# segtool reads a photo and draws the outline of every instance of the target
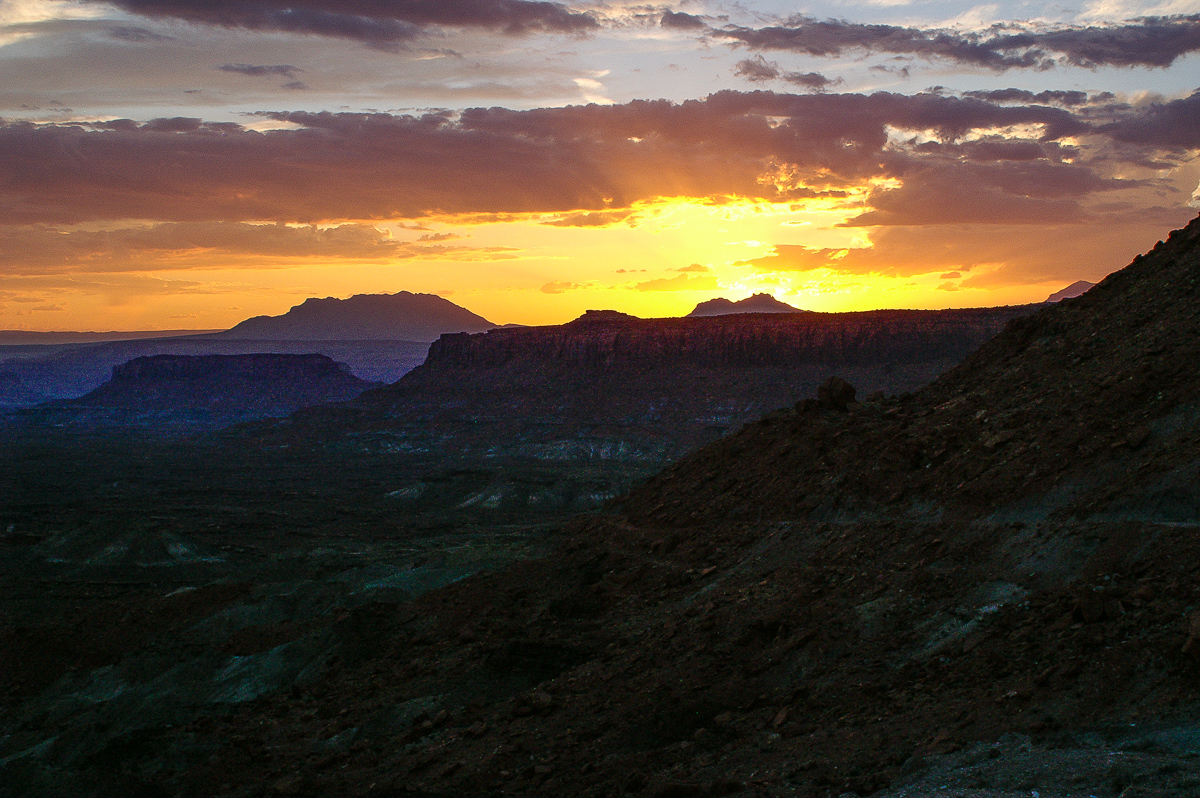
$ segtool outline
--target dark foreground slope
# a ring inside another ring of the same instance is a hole
[[[1200,385],[1199,221],[1086,295],[1020,321],[945,378],[912,396],[834,412],[807,407],[780,412],[685,460],[629,497],[621,514],[577,522],[556,557],[516,565],[431,593],[404,607],[359,613],[360,647],[319,682],[186,728],[209,754],[156,762],[155,778],[183,794],[566,795],[1000,796],[1191,796],[1200,784],[1200,565],[1193,471],[1200,457],[1194,414]]]

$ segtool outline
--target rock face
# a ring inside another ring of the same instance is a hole
[[[1088,291],[1096,285],[1087,281],[1080,280],[1059,291],[1052,294],[1047,298],[1046,302],[1055,302],[1080,296]]]
[[[425,367],[415,373],[449,369],[599,368],[609,370],[686,366],[692,368],[824,367],[909,364],[960,359],[1001,329],[1009,320],[1035,311],[1036,305],[932,311],[890,310],[830,314],[818,313],[719,316],[708,318],[648,319],[591,311],[573,322],[561,326],[494,330],[481,335],[444,335],[431,346]]]
[[[378,419],[375,428],[391,428],[408,443],[453,439],[460,450],[546,458],[550,452],[597,451],[597,457],[640,461],[644,467],[659,466],[745,422],[810,395],[835,371],[864,392],[898,393],[916,389],[956,363],[1012,319],[1032,311],[1032,306],[942,311],[881,311],[845,314],[763,314],[674,319],[644,319],[595,311],[560,326],[493,330],[486,333],[445,335],[431,345],[426,362],[392,385],[364,396],[350,425],[363,425],[368,417]]]
[[[282,416],[306,406],[348,400],[377,385],[354,377],[346,366],[323,355],[248,354],[195,356],[161,355],[141,357],[113,367],[111,380],[85,396],[59,405],[79,409],[105,409],[143,416],[204,422],[230,422],[270,416]]]
[[[333,298],[311,298],[280,316],[260,316],[248,319],[215,337],[235,339],[328,341],[341,340],[396,340],[429,342],[446,332],[480,332],[496,327],[491,322],[439,296],[402,291],[396,294],[356,295],[344,300]]]
[[[687,317],[705,317],[722,315],[752,313],[800,313],[807,312],[777,300],[767,293],[759,293],[738,301],[732,301],[725,298],[719,298],[699,303]]]

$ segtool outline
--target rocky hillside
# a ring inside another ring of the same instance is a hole
[[[1019,796],[1191,796],[1200,782],[1200,689],[1195,678],[1200,654],[1200,552],[1195,541],[1200,377],[1199,220],[1085,295],[1018,321],[964,363],[912,396],[855,403],[836,390],[771,415],[686,459],[629,496],[615,515],[576,522],[555,557],[516,565],[430,593],[403,609],[360,613],[361,646],[327,679],[187,729],[220,752],[177,772],[175,784],[244,784],[256,773],[278,792],[447,795],[844,796],[1015,798]]]
[[[1056,302],[1077,297],[1094,287],[1095,284],[1088,281],[1080,280],[1048,296],[1046,302]]]
[[[245,355],[160,355],[141,357],[113,367],[111,380],[79,399],[57,403],[58,407],[79,411],[107,411],[118,415],[169,420],[225,423],[271,416],[283,416],[305,406],[348,400],[377,385],[352,376],[348,367],[322,355],[249,354]]]
[[[631,499],[630,508],[637,516],[685,523],[688,503],[703,502],[709,513],[763,513],[786,518],[829,517],[847,508],[916,517],[988,513],[1020,520],[1056,513],[1088,518],[1170,521],[1200,516],[1200,495],[1193,457],[1200,411],[1200,222],[1193,223],[1084,294],[1013,322],[1007,330],[919,393],[900,400],[857,404],[847,413],[824,413],[807,404],[767,419],[658,477]],[[736,461],[737,479],[729,484],[712,482],[711,473]],[[871,458],[863,460],[864,441]]]
[[[485,319],[437,295],[403,291],[395,294],[361,294],[346,299],[328,298],[310,298],[279,316],[258,316],[244,321],[215,337],[234,339],[330,341],[363,340],[396,340],[429,342],[448,332],[481,332],[497,326]]]
[[[1,625],[0,788],[16,795],[320,796],[325,795],[832,798],[1192,798],[1200,784],[1200,479],[1200,301],[1200,219],[1086,294],[1008,321],[1000,334],[925,388],[888,398],[828,378],[830,353],[904,371],[919,359],[888,360],[901,341],[883,315],[860,314],[857,326],[819,315],[644,321],[597,313],[554,329],[443,338],[425,367],[354,402],[232,431],[195,458],[191,483],[160,477],[188,470],[137,457],[88,485],[29,496],[4,535],[4,599],[19,619]],[[511,562],[521,527],[589,457],[633,457],[621,449],[536,448],[546,442],[648,440],[648,429],[685,429],[714,396],[745,398],[791,386],[788,401],[640,485],[616,504],[535,538],[551,555]],[[462,495],[417,480],[419,450],[473,453],[446,481],[484,474],[492,482]],[[425,537],[403,532],[421,500],[442,508],[441,563]],[[449,507],[511,511],[483,542],[476,525],[446,514]],[[123,508],[174,490],[173,509],[147,511],[136,540]],[[61,467],[31,434],[29,458],[55,479]],[[927,321],[917,352],[943,352],[933,319]],[[262,476],[266,455],[298,471]],[[809,340],[812,372],[789,341]],[[473,562],[510,563],[467,578]],[[68,516],[60,509],[73,489],[83,497]],[[0,468],[16,493],[30,480]],[[524,479],[523,505],[503,491]]]

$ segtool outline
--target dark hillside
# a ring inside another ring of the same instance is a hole
[[[336,675],[294,696],[280,696],[193,731],[214,742],[236,738],[240,745],[188,773],[189,783],[240,783],[263,771],[303,794],[758,796],[1018,797],[1179,798],[1196,794],[1200,730],[1200,567],[1194,473],[1200,458],[1196,423],[1199,221],[1089,293],[1022,320],[934,384],[908,397],[828,410],[809,403],[776,413],[689,457],[627,498],[623,514],[577,522],[555,557],[522,563],[428,594],[403,610],[362,617],[372,642]],[[335,754],[308,756],[295,740],[337,739],[341,733],[356,741]],[[418,707],[423,713],[386,732],[387,707]]]
[[[1194,222],[1082,296],[1011,322],[1007,330],[916,395],[894,402],[866,402],[842,414],[805,409],[768,418],[656,478],[629,500],[629,511],[637,518],[686,523],[690,511],[682,506],[703,502],[708,513],[798,518],[854,507],[930,518],[939,513],[997,512],[1023,518],[1068,511],[1078,516],[1148,520],[1195,518],[1200,510],[1200,487],[1194,463],[1200,405],[1200,222]]]

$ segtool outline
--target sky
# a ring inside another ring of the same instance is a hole
[[[1005,305],[1039,301],[1075,280],[1099,281],[1200,211],[1200,0],[1015,0],[978,5],[932,0],[569,2],[524,0],[0,0],[0,329],[63,330],[216,329],[255,315],[282,313],[306,298],[403,291],[436,293],[497,323],[562,324],[589,309],[614,309],[644,317],[684,315],[702,300],[767,292],[799,308],[822,311]]]

